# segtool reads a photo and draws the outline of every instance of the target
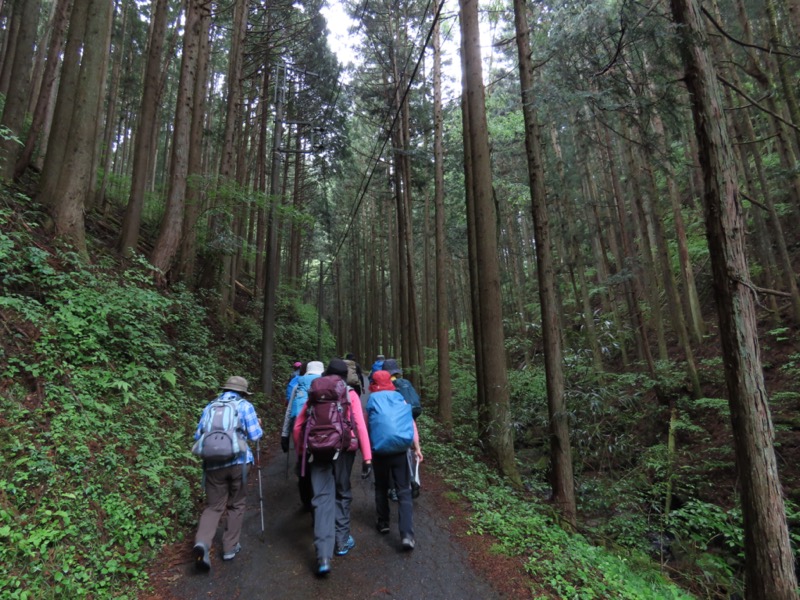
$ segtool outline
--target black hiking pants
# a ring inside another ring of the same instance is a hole
[[[398,519],[399,531],[402,538],[413,537],[413,509],[410,480],[410,471],[406,450],[400,453],[384,455],[373,455],[373,468],[375,480],[375,495],[377,518],[378,522],[390,523],[390,509],[388,491],[392,481],[398,496],[398,506],[399,514]]]

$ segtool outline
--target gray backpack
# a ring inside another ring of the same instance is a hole
[[[226,392],[210,404],[201,425],[201,435],[192,449],[193,453],[209,463],[230,461],[247,452],[247,443],[245,433],[240,424],[239,413],[239,404],[241,400],[238,394],[231,392]]]

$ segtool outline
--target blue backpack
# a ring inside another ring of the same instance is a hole
[[[412,414],[412,407],[406,403],[401,394],[394,391],[371,392],[366,409],[368,420],[370,442],[374,453],[379,454],[392,454],[406,451],[414,442],[414,422]]]
[[[298,374],[292,377],[289,382],[287,386],[286,393],[286,399],[287,403],[292,399],[292,395],[300,377],[300,375]]]
[[[421,402],[419,395],[411,383],[411,382],[403,378],[398,378],[393,381],[393,383],[396,389],[403,397],[408,404],[412,407],[412,414],[414,419],[418,418],[422,411]]]
[[[310,390],[312,382],[321,375],[315,374],[307,374],[299,377],[291,400],[292,406],[290,415],[292,419],[296,418],[307,402],[308,396],[308,391]]]

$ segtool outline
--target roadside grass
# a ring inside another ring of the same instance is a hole
[[[513,556],[525,556],[525,567],[530,577],[533,597],[547,597],[551,594],[566,600],[599,600],[608,598],[638,600],[691,600],[693,596],[670,581],[647,555],[634,551],[621,555],[593,545],[581,535],[569,533],[560,527],[554,510],[533,493],[516,491],[470,453],[460,448],[458,443],[443,442],[437,437],[438,425],[426,415],[419,418],[426,459],[434,462],[446,481],[469,502],[472,511],[470,532],[475,535],[490,534],[499,541],[494,550]],[[543,583],[545,590],[536,589],[534,581]]]

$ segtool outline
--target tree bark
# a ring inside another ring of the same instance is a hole
[[[188,170],[183,230],[179,254],[179,278],[190,290],[195,288],[195,272],[197,256],[197,226],[205,196],[203,184],[203,155],[204,125],[205,121],[210,51],[209,35],[211,16],[209,12],[203,11],[200,16],[199,49],[192,114],[192,119],[189,140]]]
[[[285,99],[286,73],[285,67],[277,67],[275,77],[276,95],[275,118],[271,159],[269,197],[269,210],[267,222],[267,237],[265,267],[265,286],[263,320],[262,353],[261,362],[262,388],[266,397],[270,398],[272,393],[274,360],[273,352],[277,310],[276,301],[279,273],[279,247],[278,238],[279,216],[278,212],[281,156],[279,151],[282,141],[284,103]],[[341,279],[338,274],[338,263],[336,284],[340,285]]]
[[[30,165],[32,157],[50,109],[60,56],[64,46],[66,29],[72,0],[59,0],[54,10],[51,28],[50,42],[38,95],[32,115],[32,121],[25,141],[25,145],[16,163],[14,171],[14,180],[18,179]],[[40,152],[44,152],[44,144],[40,144]]]
[[[478,289],[480,300],[480,317],[474,328],[480,328],[484,352],[483,361],[484,386],[490,412],[488,445],[503,474],[516,484],[521,484],[515,461],[512,430],[509,415],[509,395],[501,304],[497,244],[497,218],[493,196],[489,140],[485,108],[485,93],[483,84],[477,0],[460,0],[462,34],[464,42],[466,72],[465,77],[465,89],[472,160],[470,164],[473,173]]]
[[[444,177],[442,92],[441,79],[441,43],[439,21],[435,22],[433,35],[434,65],[433,83],[434,91],[434,105],[433,109],[434,135],[433,144],[434,162],[435,245],[436,325],[438,385],[438,416],[447,432],[452,429],[452,393],[450,372],[449,324],[447,298],[447,276],[446,261],[447,251],[445,234]]]
[[[247,22],[248,0],[236,0],[234,7],[234,16],[230,47],[227,78],[227,91],[225,119],[219,174],[220,197],[227,195],[221,191],[233,183],[235,172],[235,163],[237,143],[237,132],[240,126],[242,101],[242,81],[243,45]],[[224,319],[232,307],[234,295],[233,274],[233,265],[235,253],[235,246],[225,243],[221,259],[222,272],[217,282],[217,288],[220,294],[219,315]],[[235,215],[238,211],[238,202],[235,194],[224,200],[231,205],[227,215],[218,219],[219,233],[227,239],[234,238]],[[273,180],[278,178],[277,174],[272,173]]]
[[[23,129],[29,102],[32,62],[39,15],[39,0],[16,0],[13,17],[18,23],[19,29],[13,54],[13,62],[10,69],[11,84],[8,89],[0,123],[14,138],[9,139],[5,134],[0,138],[0,178],[8,180],[13,179],[16,162],[21,149],[18,141],[24,137]]]
[[[525,142],[532,211],[535,232],[537,273],[541,311],[549,421],[551,480],[553,501],[571,527],[575,529],[577,512],[574,486],[574,480],[563,367],[562,333],[559,327],[555,289],[556,285],[545,185],[545,178],[538,118],[534,108],[534,82],[530,43],[530,29],[525,0],[514,0],[514,16],[520,76],[521,95],[525,128]]]
[[[682,36],[682,51],[686,69],[686,83],[692,98],[692,109],[705,185],[704,212],[709,245],[734,440],[737,469],[741,483],[745,536],[745,575],[746,595],[751,600],[796,600],[797,583],[773,444],[774,434],[760,360],[755,309],[756,303],[755,292],[750,281],[744,246],[744,226],[732,148],[726,129],[722,101],[716,71],[707,48],[708,42],[696,0],[671,0],[672,14]]]
[[[97,109],[99,100],[104,94],[103,86],[108,57],[107,43],[112,23],[112,5],[106,0],[90,0],[87,6],[81,63],[74,100],[64,157],[52,203],[51,213],[55,224],[56,237],[68,242],[88,261],[88,254],[85,238],[84,213],[85,200],[91,188],[94,175],[93,166],[97,135]]]
[[[144,76],[144,84],[137,122],[137,127],[133,143],[134,151],[130,194],[123,219],[121,233],[117,248],[125,256],[129,256],[136,249],[141,225],[141,216],[144,200],[146,185],[151,172],[152,140],[156,130],[156,115],[160,94],[161,58],[166,31],[168,0],[154,0],[153,13],[147,51],[147,59]]]
[[[123,13],[119,39],[113,50],[113,61],[110,86],[105,117],[103,142],[97,155],[97,164],[102,163],[102,178],[93,195],[91,202],[91,208],[103,207],[105,203],[105,194],[112,162],[112,149],[113,137],[116,131],[115,125],[116,121],[117,103],[121,68],[124,60],[125,44],[127,29],[128,8],[120,2]],[[98,109],[98,115],[103,112]],[[99,108],[102,108],[102,99]]]
[[[159,273],[156,277],[157,282],[162,285],[166,284],[168,275],[172,267],[181,239],[183,225],[186,187],[188,172],[189,136],[191,128],[199,47],[201,12],[209,9],[203,0],[189,0],[186,13],[186,19],[180,75],[173,130],[169,180],[166,204],[159,231],[150,260]]]

